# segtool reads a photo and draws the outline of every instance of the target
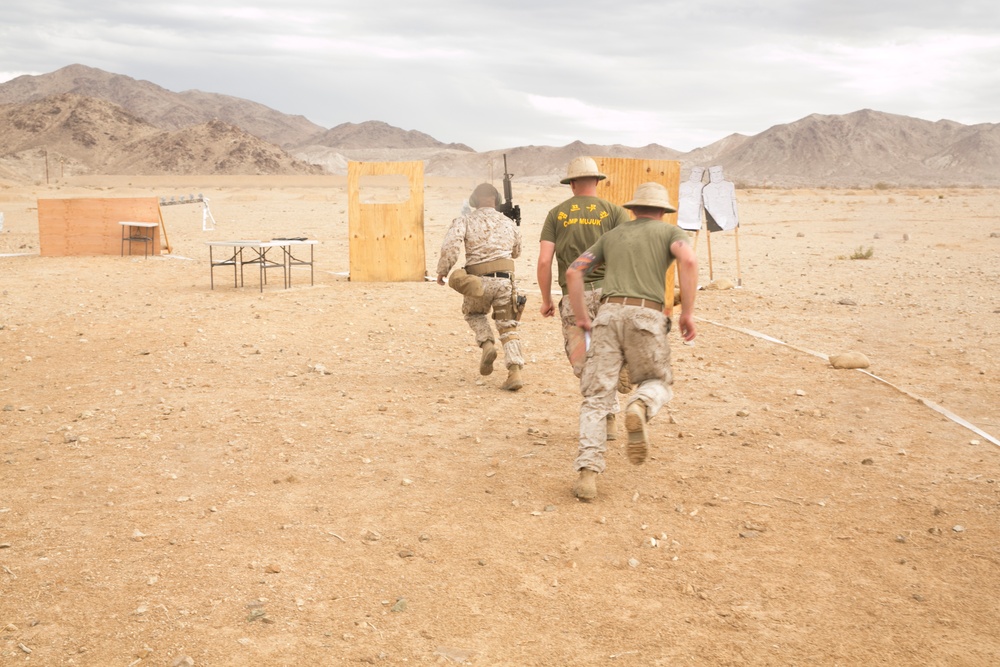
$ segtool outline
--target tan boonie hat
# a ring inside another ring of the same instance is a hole
[[[603,180],[607,176],[599,171],[596,163],[592,158],[585,156],[580,156],[572,160],[569,165],[567,171],[567,176],[559,182],[563,184],[570,184],[573,179],[591,177]]]
[[[668,213],[676,212],[677,209],[671,204],[667,190],[663,185],[655,182],[646,182],[638,186],[632,199],[623,205],[624,208],[630,208],[638,206],[663,209]]]
[[[469,199],[469,204],[474,208],[484,207],[477,202],[482,197],[492,197],[495,203],[487,206],[492,206],[494,207],[500,203],[500,196],[498,190],[492,185],[488,183],[484,183],[477,185]]]

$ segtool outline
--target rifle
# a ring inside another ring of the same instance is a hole
[[[504,198],[504,203],[497,209],[514,222],[519,227],[521,223],[521,214],[519,205],[513,205],[511,181],[513,174],[507,172],[507,167],[506,154],[504,154],[504,176],[503,180]]]

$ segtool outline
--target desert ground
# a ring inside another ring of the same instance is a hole
[[[384,664],[560,665],[1000,665],[1000,446],[1000,317],[1000,190],[739,190],[740,230],[697,238],[701,285],[728,278],[737,289],[698,291],[698,338],[687,346],[672,332],[675,400],[651,422],[652,457],[640,467],[627,463],[623,433],[612,443],[596,501],[583,504],[571,495],[580,391],[561,349],[558,322],[539,317],[535,262],[544,213],[568,194],[566,186],[514,183],[524,217],[519,285],[530,297],[521,330],[528,362],[521,392],[501,392],[504,369],[482,378],[471,333],[459,314],[461,296],[431,282],[361,283],[348,280],[347,197],[344,177],[80,177],[47,185],[0,185],[0,409],[0,665],[201,666]],[[163,208],[172,257],[39,257],[37,198],[189,195],[208,196],[217,228],[204,232],[198,205]],[[300,268],[289,290],[272,280],[260,293],[254,277],[239,289],[218,272],[210,290],[207,240],[301,235],[317,240],[315,285]],[[440,240],[475,181],[427,179],[425,249],[428,274],[434,274]],[[822,355],[864,353],[870,372],[833,369]]]

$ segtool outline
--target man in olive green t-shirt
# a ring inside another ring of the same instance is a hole
[[[573,492],[581,500],[591,500],[597,496],[596,478],[605,468],[605,421],[615,401],[618,376],[623,364],[627,362],[631,379],[638,387],[625,410],[625,423],[628,434],[627,456],[633,464],[645,462],[648,450],[647,422],[672,398],[669,340],[670,321],[664,312],[666,273],[676,259],[680,274],[681,310],[678,321],[682,337],[688,342],[695,337],[693,312],[697,280],[696,256],[685,231],[662,220],[664,214],[676,211],[665,188],[657,183],[644,183],[638,187],[632,200],[624,205],[637,217],[604,234],[566,270],[566,279],[571,304],[578,326],[591,334],[591,344],[581,378],[580,442],[575,467],[580,474]],[[586,275],[603,265],[605,269],[602,302],[596,317],[592,319],[586,306],[584,284]]]
[[[581,155],[570,162],[566,176],[560,183],[570,185],[573,196],[549,211],[542,228],[537,269],[537,278],[542,298],[540,312],[543,317],[552,317],[558,308],[561,321],[565,352],[577,377],[581,376],[585,359],[584,332],[578,327],[569,302],[565,276],[569,264],[606,232],[629,220],[630,216],[624,208],[596,196],[598,182],[606,178],[592,158]],[[600,303],[603,270],[599,269],[585,277],[586,304],[591,317],[595,316]],[[556,305],[551,298],[553,256],[557,262],[557,279],[563,295]],[[616,430],[615,417],[618,409],[617,400],[614,409],[608,416],[606,426],[608,439],[614,439]]]

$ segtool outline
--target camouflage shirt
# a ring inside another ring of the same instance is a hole
[[[477,208],[468,214],[455,219],[447,231],[443,240],[437,270],[437,275],[448,275],[458,260],[461,251],[464,247],[467,266],[504,258],[516,259],[521,254],[521,237],[513,221],[491,207]]]

